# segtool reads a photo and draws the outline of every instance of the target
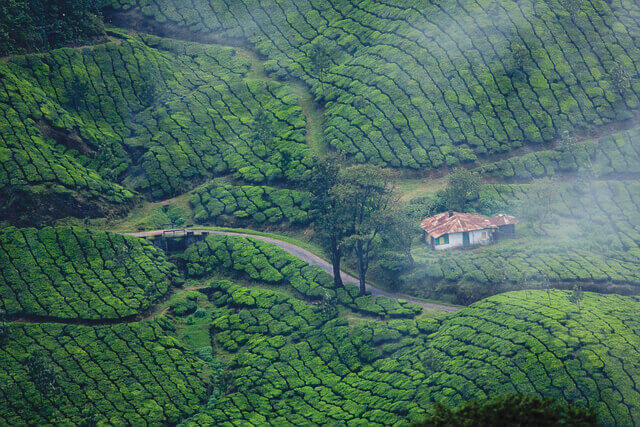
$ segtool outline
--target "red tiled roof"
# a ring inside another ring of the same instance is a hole
[[[517,224],[518,220],[514,217],[509,215],[503,214],[499,214],[495,216],[490,218],[489,218],[492,223],[497,226],[501,226],[513,224]]]
[[[432,237],[437,238],[445,234],[455,233],[493,228],[509,224],[514,224],[518,221],[513,217],[502,214],[492,218],[488,218],[481,215],[470,213],[461,213],[452,211],[448,211],[436,215],[426,219],[421,222],[421,228],[427,232]]]

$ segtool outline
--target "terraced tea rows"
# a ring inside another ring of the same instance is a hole
[[[522,291],[515,293],[502,294],[479,302],[444,321],[430,341],[430,365],[436,372],[425,381],[434,401],[457,402],[470,398],[506,393],[544,394],[563,401],[588,402],[596,409],[600,422],[606,425],[634,425],[640,421],[640,390],[637,385],[640,368],[637,357],[640,350],[640,324],[637,317],[640,299],[634,298],[586,293],[578,305],[570,301],[571,293],[559,291]]]
[[[13,317],[26,316],[38,316],[63,319],[116,319],[132,317],[149,309],[168,293],[173,282],[179,280],[179,273],[174,265],[168,262],[164,254],[145,240],[108,233],[68,227],[25,228],[21,229],[11,227],[0,230],[0,300],[5,313]]]
[[[7,425],[48,424],[109,424],[113,425],[172,424],[194,413],[206,397],[207,392],[204,378],[207,368],[202,361],[187,353],[186,349],[174,338],[166,335],[156,323],[134,323],[109,327],[94,327],[53,324],[31,324],[9,323],[8,334],[0,348],[0,378],[3,384],[0,394],[0,423]],[[42,381],[42,372],[35,372],[29,367],[43,365],[53,378],[52,383]],[[34,359],[42,361],[36,365]]]
[[[588,239],[593,243],[588,247],[604,253],[611,251],[628,251],[630,255],[637,257],[640,253],[640,234],[638,230],[640,223],[640,181],[577,181],[571,184],[561,184],[550,207],[560,222],[576,222],[580,228],[573,237],[577,239]],[[527,185],[497,185],[484,188],[493,199],[498,199],[506,206],[513,206],[532,197],[533,191],[544,191],[544,189],[537,190]],[[584,236],[584,230],[596,229],[600,231],[594,236]]]
[[[305,123],[296,96],[288,86],[269,80],[250,77],[251,61],[231,48],[179,42],[148,36],[121,36],[116,41],[86,49],[60,49],[47,54],[10,57],[8,64],[0,64],[1,81],[4,89],[0,103],[7,119],[2,129],[3,145],[1,185],[4,193],[17,188],[30,193],[38,190],[37,184],[43,183],[61,191],[73,191],[119,203],[132,199],[131,193],[99,177],[107,177],[155,197],[174,195],[215,174],[235,173],[238,177],[253,182],[266,182],[298,179],[306,167]]]
[[[423,410],[436,401],[455,405],[463,400],[516,392],[551,396],[559,400],[593,405],[604,425],[630,425],[637,421],[640,392],[634,382],[640,372],[637,360],[640,347],[640,325],[634,315],[640,305],[638,298],[587,293],[577,302],[571,302],[571,293],[560,291],[520,291],[494,296],[441,320],[416,321],[412,320],[364,321],[349,327],[344,319],[327,316],[322,309],[271,290],[249,289],[224,281],[213,284],[205,291],[215,306],[211,334],[215,348],[230,356],[230,392],[188,421],[186,425],[237,423],[292,425],[321,423],[389,425],[419,420]]]
[[[640,173],[640,129],[636,128],[632,130],[613,134],[602,138],[596,141],[588,141],[583,144],[575,144],[555,150],[545,150],[499,161],[479,168],[478,172],[485,176],[521,181],[564,173],[589,174],[591,178],[603,178],[621,176],[628,176]]]
[[[170,0],[110,0],[117,20],[123,20],[119,12],[135,13],[132,23],[141,15],[164,26],[168,35],[177,26],[196,36],[215,36],[246,39],[269,58],[267,70],[278,76],[289,74],[304,79],[326,106],[326,139],[333,147],[360,160],[410,168],[452,166],[488,154],[506,152],[523,145],[550,142],[562,132],[629,119],[638,105],[639,5],[633,0],[563,2],[534,0],[434,2],[426,0],[319,1],[195,0],[187,3]]]
[[[409,304],[403,301],[380,296],[373,298],[369,296],[359,296],[358,287],[350,285],[335,289],[332,277],[318,267],[310,265],[275,246],[253,238],[219,235],[208,235],[205,240],[189,247],[185,252],[183,257],[186,264],[187,275],[191,277],[201,277],[216,272],[239,271],[254,280],[282,286],[296,292],[313,301],[332,299],[337,303],[364,314],[385,317],[412,317],[421,312],[421,307]]]
[[[218,401],[187,422],[186,425],[206,425],[226,423],[243,424],[263,424],[268,422],[279,425],[348,424],[390,425],[407,420],[419,420],[423,411],[420,385],[424,378],[422,366],[415,357],[405,360],[400,355],[412,345],[420,345],[421,322],[398,320],[382,323],[375,322],[359,324],[353,332],[343,318],[327,318],[317,307],[270,290],[249,289],[227,282],[218,282],[206,291],[217,307],[212,324],[212,337],[216,347],[231,354],[230,373],[233,389]]]
[[[228,221],[222,217],[232,217],[234,221],[250,221],[257,224],[270,223],[307,224],[310,219],[310,193],[286,189],[278,189],[266,186],[243,186],[219,185],[212,183],[196,191],[189,201],[194,211],[194,220],[198,223],[224,223]]]

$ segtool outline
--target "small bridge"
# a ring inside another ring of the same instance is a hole
[[[166,252],[170,252],[183,251],[189,246],[199,241],[203,241],[210,232],[207,230],[193,230],[182,228],[178,229],[174,229],[156,230],[148,232],[132,233],[125,233],[148,239],[156,246],[162,249]]]

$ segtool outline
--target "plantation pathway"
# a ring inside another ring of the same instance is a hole
[[[228,235],[254,238],[277,246],[294,256],[312,265],[318,266],[329,274],[333,274],[332,266],[330,263],[309,251],[294,244],[269,237],[245,233],[224,231],[197,229],[187,229],[195,234],[209,234]],[[415,304],[427,309],[452,312],[458,311],[462,308],[443,304],[432,303],[408,297],[387,291],[366,283],[366,289],[374,296],[380,295],[395,299],[403,299],[410,303]],[[128,233],[119,233],[121,234],[144,238],[146,237],[159,236],[166,232],[170,232],[173,230],[167,229],[154,230]],[[342,270],[341,275],[343,282],[358,285],[359,282],[357,278],[343,271]]]

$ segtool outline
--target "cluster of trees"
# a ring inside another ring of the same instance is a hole
[[[102,1],[98,0],[7,0],[0,3],[0,56],[35,51],[41,52],[68,45],[74,45],[99,41],[105,39],[105,31],[100,8]]]
[[[552,427],[560,425],[576,427],[595,427],[599,425],[593,408],[588,408],[572,403],[567,404],[559,402],[552,398],[542,398],[538,396],[517,394],[508,394],[485,400],[473,399],[453,408],[449,406],[436,403],[425,420],[413,426],[418,427],[446,427],[461,426],[470,427],[493,426]]]
[[[382,248],[403,251],[406,256],[410,258],[409,250],[413,236],[412,229],[399,206],[398,200],[393,185],[393,173],[387,169],[367,164],[346,165],[337,158],[318,160],[312,169],[306,184],[312,194],[311,207],[314,213],[313,226],[318,239],[330,258],[333,268],[335,287],[344,286],[340,275],[342,258],[348,252],[352,254],[356,260],[360,284],[360,291],[363,296],[366,291],[366,275],[372,260]]]

